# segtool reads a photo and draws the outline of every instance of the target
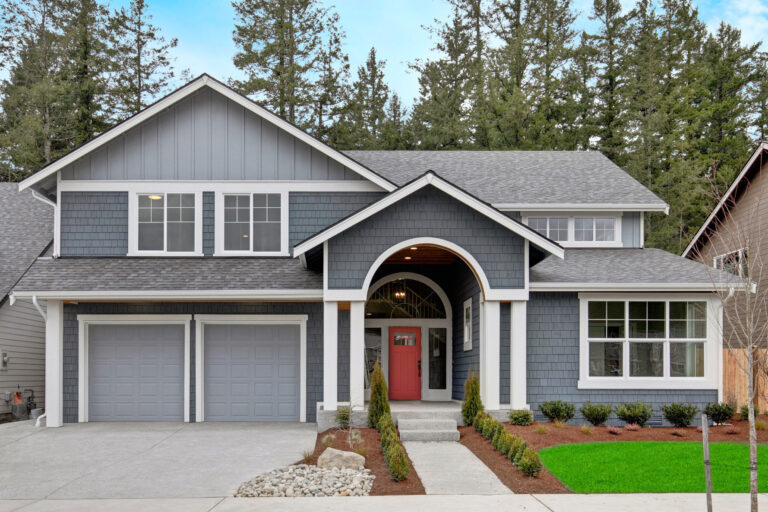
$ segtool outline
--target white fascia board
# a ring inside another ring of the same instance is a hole
[[[23,190],[47,178],[91,152],[166,109],[205,86],[209,87],[236,103],[287,132],[336,161],[389,192],[396,190],[396,185],[340,152],[334,149],[247,98],[239,94],[222,83],[205,74],[196,79],[132,117],[112,128],[19,183],[19,191]]]
[[[731,288],[738,289],[743,289],[746,287],[741,284],[713,283],[573,283],[567,282],[563,283],[553,282],[531,282],[529,285],[530,291],[549,291],[554,292],[558,291],[599,292],[622,292],[641,291],[678,292],[683,291],[714,292],[722,290],[727,290]]]
[[[705,231],[739,184],[742,180],[760,154],[764,151],[768,150],[768,142],[761,142],[751,156],[746,164],[727,190],[711,213],[693,237],[682,254],[683,257],[687,257],[689,253],[696,244]]]
[[[593,212],[618,211],[647,212],[658,212],[669,213],[669,206],[665,203],[632,204],[618,203],[494,203],[493,206],[499,210],[503,211],[526,212],[554,212],[577,211]]]
[[[291,300],[318,301],[323,299],[323,289],[278,289],[276,290],[142,290],[110,291],[14,291],[12,295],[17,298],[28,298],[35,297],[39,299],[74,300],[228,300],[269,300],[286,301]]]
[[[400,188],[380,200],[327,229],[295,247],[293,255],[297,257],[311,249],[334,237],[360,222],[368,218],[428,185],[435,187],[500,224],[508,229],[561,259],[564,259],[564,248],[542,236],[533,230],[508,217],[493,207],[486,204],[441,178],[433,173],[429,172],[423,176]]]
[[[279,192],[383,192],[380,186],[365,180],[287,180],[277,181],[245,180],[241,181],[227,180],[199,180],[195,181],[179,180],[159,180],[155,181],[137,180],[133,181],[117,180],[62,180],[59,185],[59,189],[63,192],[94,192],[111,191],[144,192],[148,191],[161,192],[173,192],[178,193],[212,191],[230,193],[241,192],[245,189],[254,189],[258,186],[258,192],[270,193]]]

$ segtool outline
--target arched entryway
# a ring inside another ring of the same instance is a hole
[[[366,400],[370,397],[370,374],[376,361],[380,361],[387,380],[391,400],[451,400],[452,364],[452,307],[448,295],[438,283],[423,275],[413,272],[394,272],[379,279],[370,286],[365,307],[365,358],[366,362],[365,383]]]

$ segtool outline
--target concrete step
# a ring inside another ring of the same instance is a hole
[[[455,419],[409,419],[401,418],[398,422],[398,427],[402,430],[452,430],[457,428],[457,423]]]
[[[462,416],[460,410],[455,411],[448,410],[444,411],[392,411],[391,415],[397,426],[401,420],[433,420],[442,419],[455,421],[459,425],[463,425]]]
[[[401,441],[459,441],[460,437],[459,431],[454,428],[453,430],[400,430],[399,432]]]

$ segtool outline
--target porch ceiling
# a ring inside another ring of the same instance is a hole
[[[384,264],[414,264],[423,265],[427,264],[444,265],[448,265],[453,263],[458,259],[455,254],[440,247],[421,244],[409,247],[395,253],[385,260]]]

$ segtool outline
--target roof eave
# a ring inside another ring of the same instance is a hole
[[[502,211],[539,211],[543,212],[576,211],[621,211],[644,212],[659,212],[669,214],[669,205],[665,203],[598,203],[494,203],[492,206]]]
[[[11,295],[16,298],[29,298],[36,297],[40,299],[57,300],[80,300],[84,301],[103,300],[112,301],[135,300],[192,300],[229,301],[234,300],[269,301],[322,300],[323,296],[323,289],[255,289],[253,290],[106,290],[102,291],[84,290],[14,290]]]
[[[631,292],[635,291],[642,292],[705,292],[714,293],[720,291],[727,291],[731,289],[744,290],[748,287],[741,283],[736,284],[728,283],[671,283],[667,282],[649,283],[596,283],[556,282],[541,282],[531,281],[529,285],[530,291],[548,291],[552,292],[561,291],[590,292]]]

